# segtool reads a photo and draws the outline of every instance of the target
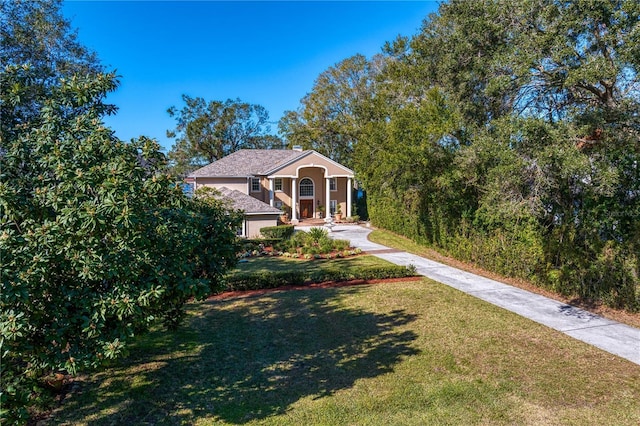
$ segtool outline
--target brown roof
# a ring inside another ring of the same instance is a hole
[[[285,150],[256,150],[242,149],[197,170],[191,173],[189,177],[245,177],[262,175],[266,175],[272,170],[291,161],[305,156],[313,151],[307,150],[308,151]]]
[[[222,198],[229,200],[232,208],[236,210],[242,210],[246,215],[257,214],[282,214],[281,210],[271,206],[253,197],[243,193],[237,190],[233,190],[226,187],[222,187],[217,190],[219,190]]]

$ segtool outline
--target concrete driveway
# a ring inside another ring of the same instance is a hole
[[[452,267],[412,254],[395,250],[367,240],[371,229],[363,226],[351,225],[336,225],[330,235],[334,238],[350,240],[352,245],[360,248],[364,251],[395,264],[402,265],[414,265],[421,275],[452,287],[478,298],[564,333],[570,336],[640,365],[640,329],[615,322],[583,310],[546,297]],[[308,227],[301,226],[296,229],[307,230]]]

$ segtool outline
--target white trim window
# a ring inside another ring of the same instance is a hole
[[[274,190],[277,191],[283,191],[283,179],[281,178],[275,178],[274,181]]]
[[[251,192],[260,192],[261,190],[261,185],[260,178],[251,178]]]
[[[330,200],[330,211],[331,215],[334,215],[336,213],[337,209],[337,200]]]
[[[335,178],[329,178],[329,183],[330,191],[337,191],[337,178],[333,177]]]
[[[300,191],[299,192],[299,196],[302,197],[314,197],[314,185],[313,181],[309,178],[303,178],[300,182],[299,187]]]
[[[246,235],[245,231],[246,227],[246,221],[243,220],[241,225],[236,228],[236,236],[241,237],[245,237]]]

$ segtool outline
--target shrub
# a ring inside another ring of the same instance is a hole
[[[266,289],[294,285],[302,285],[306,283],[316,283],[330,281],[339,281],[362,280],[380,279],[409,277],[417,275],[413,265],[407,267],[403,266],[393,265],[391,266],[365,267],[357,268],[350,270],[323,270],[314,272],[294,271],[279,271],[259,272],[233,275],[227,278],[226,285],[226,290],[231,291],[240,291]]]
[[[268,239],[280,239],[285,240],[291,238],[294,233],[295,228],[294,225],[282,225],[278,226],[264,227],[259,230],[262,236]]]
[[[333,247],[334,249],[339,251],[343,251],[349,248],[350,246],[350,241],[348,240],[344,240],[340,239],[338,240],[333,240]]]
[[[323,270],[315,272],[308,278],[312,282],[339,281],[362,280],[400,278],[416,276],[416,271],[413,265],[409,266],[392,265],[388,266],[364,267],[349,270]]]
[[[328,240],[329,238],[328,230],[324,228],[318,227],[312,227],[307,233],[309,237],[313,243],[320,244],[321,241]]]
[[[259,272],[235,275],[227,279],[226,284],[226,290],[231,291],[240,291],[266,289],[292,285],[301,285],[305,282],[306,276],[303,271],[277,271],[273,272]]]
[[[320,253],[329,253],[333,251],[334,249],[334,241],[328,238],[324,239],[326,240],[322,240],[318,243],[319,247]]]
[[[279,238],[267,238],[249,239],[245,239],[239,238],[238,243],[242,250],[245,251],[262,250],[266,247],[271,246],[275,246],[283,240]]]

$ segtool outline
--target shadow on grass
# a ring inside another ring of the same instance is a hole
[[[97,424],[170,424],[189,423],[206,418],[216,421],[239,424],[283,413],[293,404],[306,397],[321,398],[353,386],[356,380],[373,377],[393,371],[394,366],[405,357],[419,353],[411,345],[417,335],[403,327],[415,320],[415,315],[399,311],[380,313],[351,308],[340,303],[340,296],[362,292],[361,287],[278,293],[253,298],[208,302],[198,307],[189,324],[176,333],[160,333],[149,336],[138,344],[126,366],[117,367],[101,373],[84,386],[82,394],[68,400],[56,420]]]

